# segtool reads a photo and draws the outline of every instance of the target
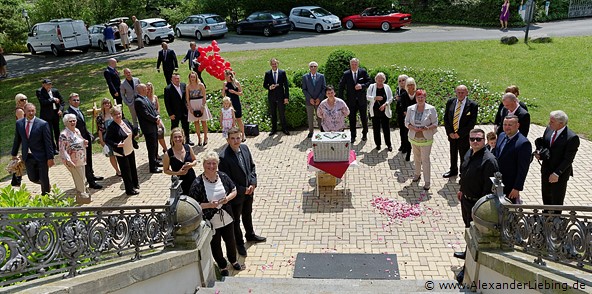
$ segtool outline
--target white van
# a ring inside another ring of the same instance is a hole
[[[89,34],[82,20],[74,20],[67,18],[63,19],[55,19],[48,22],[40,23],[34,25],[28,35],[27,44],[28,50],[33,54],[42,51],[51,51],[56,57],[65,50],[78,49],[85,53],[87,52],[90,46]]]

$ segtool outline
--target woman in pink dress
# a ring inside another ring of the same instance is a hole
[[[499,16],[501,26],[501,30],[507,30],[507,28],[509,17],[509,0],[504,0],[504,2],[501,8],[500,17]]]

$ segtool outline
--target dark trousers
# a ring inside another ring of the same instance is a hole
[[[357,131],[356,129],[357,125],[357,120],[356,115],[358,111],[363,128],[362,133],[364,137],[368,132],[368,125],[367,104],[366,100],[363,101],[348,101],[347,103],[349,110],[350,108],[349,120],[351,136],[351,140],[355,140]]]
[[[560,176],[557,183],[549,183],[549,177],[551,173],[546,172],[542,172],[541,177],[542,197],[544,205],[563,205],[565,197],[567,187],[567,183],[569,179],[569,173],[565,173]],[[551,213],[555,213],[560,214],[562,211],[548,211]]]
[[[139,183],[136,164],[135,157],[135,152],[133,152],[126,156],[116,156],[117,161],[120,169],[125,189],[127,194],[129,194],[137,187],[139,187]]]
[[[146,133],[144,134],[145,140],[145,142],[148,154],[149,166],[150,171],[154,171],[158,168],[157,164],[158,148],[158,137],[157,133]]]
[[[204,85],[205,88],[206,86],[206,85],[202,77],[202,71],[199,71],[198,69],[199,67],[197,66],[192,69],[190,67],[190,70],[195,71],[197,73],[198,77],[198,78]]]
[[[224,257],[221,244],[221,240],[223,239],[225,243],[228,260],[232,264],[236,262],[237,260],[236,245],[235,241],[234,236],[233,224],[229,224],[225,226],[217,229],[210,243],[213,257],[217,264],[220,269],[225,269],[227,266],[227,262]],[[233,223],[237,222],[235,219]]]
[[[458,139],[452,139],[448,138],[450,145],[450,160],[451,164],[450,167],[450,171],[454,173],[458,173],[458,164],[457,166],[459,154],[460,154],[460,164],[462,164],[464,160],[464,156],[470,148],[469,137],[462,137]]]
[[[374,141],[377,146],[381,146],[381,136],[380,134],[381,128],[384,135],[384,140],[387,147],[391,147],[391,141],[390,132],[389,119],[384,112],[374,109],[374,116],[372,117],[373,131]]]
[[[58,151],[59,149],[59,143],[60,129],[59,122],[60,120],[56,113],[56,115],[55,118],[46,121],[49,123],[50,131],[50,133],[53,132],[54,138],[55,139],[54,146],[54,151]]]
[[[189,143],[190,141],[190,134],[189,123],[187,119],[183,119],[176,116],[175,119],[176,120],[171,120],[171,130],[178,127],[179,125],[180,122],[183,130],[185,134],[186,143]]]
[[[95,177],[93,168],[92,155],[92,149],[91,140],[89,140],[89,145],[86,149],[86,158],[85,173],[87,181],[89,185],[93,185],[95,182]]]
[[[21,186],[22,178],[22,176],[18,176],[15,174],[17,173],[13,174],[12,173],[11,186]]]
[[[174,71],[163,71],[166,83],[166,85],[172,84],[171,83],[172,76]]]
[[[242,222],[245,229],[245,237],[250,237],[255,235],[252,222],[252,216],[253,196],[251,195],[236,196],[239,197],[243,197],[243,201],[238,202],[231,205],[233,211],[233,215],[234,233],[237,246],[244,246],[245,242],[243,236],[240,225],[242,216]]]
[[[115,100],[118,105],[122,105],[122,100],[121,95],[119,92],[117,96],[116,96],[113,94],[111,94],[112,98]]]
[[[25,162],[26,169],[29,180],[34,183],[42,185],[41,186],[43,196],[50,192],[50,183],[48,174],[49,168],[46,160],[41,162],[34,159],[30,153]]]
[[[271,124],[272,122],[271,129],[273,131],[277,131],[278,113],[279,111],[279,119],[283,130],[288,130],[285,115],[285,108],[284,99],[278,100],[274,98],[268,98],[271,115]]]
[[[398,120],[399,132],[401,140],[401,147],[403,153],[407,153],[411,152],[411,145],[408,139],[408,133],[409,131],[404,122],[405,118],[405,115],[401,113]]]
[[[472,209],[474,205],[475,205],[477,201],[474,201],[467,198],[463,196],[461,199],[461,206],[463,221],[465,225],[465,229],[470,227],[470,223],[473,219],[472,218]]]

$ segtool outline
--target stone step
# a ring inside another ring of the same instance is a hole
[[[284,293],[295,294],[306,293],[325,294],[336,293],[334,294],[353,293],[370,293],[374,294],[385,293],[438,293],[465,292],[458,290],[440,290],[437,283],[448,283],[452,285],[456,281],[433,281],[411,280],[366,280],[344,279],[306,279],[284,278],[261,278],[239,277],[228,277],[223,281],[217,281],[213,288],[201,288],[196,293],[234,294],[235,293],[268,293],[279,294]],[[435,287],[430,290],[430,286]]]

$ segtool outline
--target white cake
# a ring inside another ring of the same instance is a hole
[[[314,134],[312,140],[314,156],[313,159],[316,162],[338,162],[349,161],[349,157],[351,146],[350,132],[320,132]]]

